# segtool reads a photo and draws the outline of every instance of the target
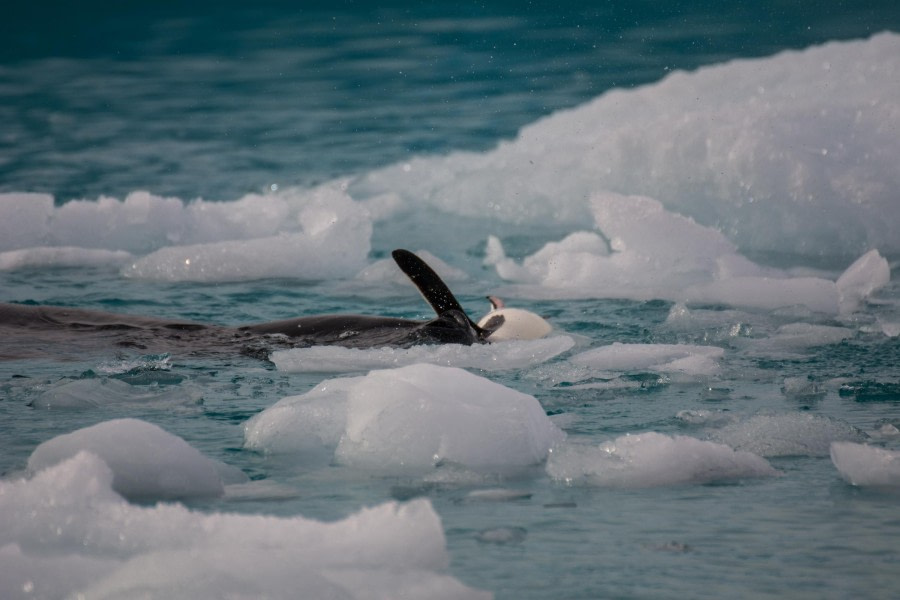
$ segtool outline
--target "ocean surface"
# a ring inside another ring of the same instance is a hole
[[[391,249],[408,247],[433,265],[475,321],[488,311],[488,294],[547,318],[554,331],[540,340],[404,349],[286,348],[282,341],[223,352],[184,344],[169,352],[78,338],[46,345],[6,333],[0,340],[0,598],[232,597],[623,598],[893,598],[900,584],[900,163],[900,5],[884,2],[795,4],[773,1],[748,4],[619,2],[562,4],[242,3],[17,4],[0,24],[0,302],[65,306],[230,326],[319,314],[350,313],[429,319],[432,311],[390,260]]]

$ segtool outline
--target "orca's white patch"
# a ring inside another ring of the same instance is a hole
[[[478,327],[492,332],[484,339],[488,341],[529,340],[537,339],[547,336],[552,330],[551,325],[544,319],[535,313],[523,309],[506,307],[501,299],[494,296],[489,296],[493,309],[478,321]]]

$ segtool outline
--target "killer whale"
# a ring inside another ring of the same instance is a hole
[[[76,355],[85,349],[106,345],[144,350],[150,352],[177,352],[186,350],[193,354],[233,352],[237,344],[243,354],[265,358],[271,350],[286,347],[305,347],[321,345],[335,345],[353,348],[406,347],[422,344],[440,344],[451,343],[469,345],[488,342],[491,334],[503,325],[504,317],[494,318],[488,325],[480,326],[470,319],[448,287],[426,262],[410,251],[399,249],[391,253],[395,262],[414,284],[435,312],[435,319],[423,320],[348,314],[306,316],[271,322],[230,327],[187,321],[128,315],[101,311],[53,306],[0,303],[0,359],[27,358],[68,354]]]

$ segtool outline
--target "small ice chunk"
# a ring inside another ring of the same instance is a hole
[[[497,527],[483,530],[477,533],[475,537],[477,541],[488,544],[507,545],[516,545],[522,543],[527,536],[527,529],[519,527]]]
[[[363,377],[331,380],[323,383],[310,393],[283,399],[270,408],[255,416],[245,426],[245,447],[270,452],[290,452],[309,457],[332,452],[336,461],[347,465],[388,472],[426,471],[443,464],[456,464],[477,470],[513,469],[536,464],[544,460],[550,447],[566,436],[551,422],[535,398],[457,368],[416,364],[396,369],[374,371]]]
[[[770,337],[754,339],[747,343],[751,354],[769,356],[785,352],[792,354],[805,351],[809,348],[837,344],[856,335],[855,331],[849,328],[798,322],[780,326]]]
[[[863,301],[873,293],[888,283],[890,279],[890,268],[886,259],[881,256],[877,249],[873,249],[859,258],[846,269],[836,282],[839,294],[840,314],[849,314],[855,312]]]
[[[900,487],[900,452],[887,450],[863,444],[848,442],[834,442],[830,448],[831,459],[843,479],[854,486],[873,487]]]
[[[804,399],[822,397],[825,393],[824,388],[815,381],[807,377],[789,377],[785,378],[782,387],[782,391],[786,397],[797,399]]]
[[[82,451],[87,451],[97,456],[107,463],[113,474],[113,489],[129,499],[176,499],[221,496],[224,490],[222,473],[231,473],[230,468],[206,457],[182,439],[161,429],[157,426],[137,419],[116,419],[58,436],[39,445],[28,459],[28,470],[32,473],[46,469],[74,456]]]
[[[654,432],[634,435],[626,435],[597,446],[566,444],[555,447],[551,452],[547,465],[547,472],[554,479],[570,484],[633,488],[689,484],[698,484],[770,476],[778,473],[765,459],[749,452],[733,450],[727,446],[686,436],[670,436]]]
[[[682,344],[636,344],[616,342],[610,345],[589,350],[574,356],[571,360],[574,364],[603,371],[624,372],[649,371],[664,372],[678,372],[694,375],[712,375],[718,371],[717,359],[723,357],[724,349],[719,347]]]

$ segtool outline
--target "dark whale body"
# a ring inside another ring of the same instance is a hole
[[[265,358],[272,349],[332,345],[355,348],[392,347],[408,347],[420,344],[466,344],[483,343],[491,331],[478,327],[466,314],[446,285],[429,266],[416,255],[406,250],[395,250],[392,255],[397,264],[410,278],[436,312],[436,318],[427,321],[363,315],[317,315],[235,327],[228,327],[185,321],[126,315],[90,310],[51,306],[0,303],[0,359],[75,356],[86,350],[109,346],[138,349],[149,352],[187,352],[191,354],[203,354],[239,351],[244,354]]]

